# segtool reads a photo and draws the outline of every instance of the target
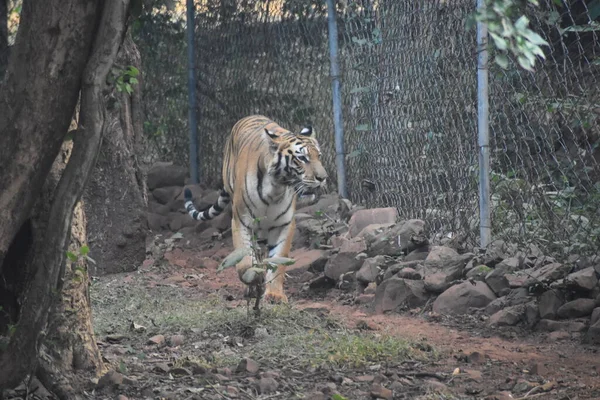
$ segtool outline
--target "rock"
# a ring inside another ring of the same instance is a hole
[[[172,335],[171,337],[170,335],[169,342],[170,346],[180,346],[184,343],[185,339],[186,338],[182,335]]]
[[[466,253],[449,259],[444,259],[425,261],[418,269],[425,282],[425,289],[430,292],[437,293],[441,293],[450,287],[453,282],[462,278],[466,264],[472,259],[474,255],[470,253]]]
[[[557,321],[545,319],[541,319],[536,326],[536,329],[540,331],[552,332],[555,331],[578,332],[583,332],[586,328],[586,324],[582,322],[576,321]]]
[[[366,284],[377,281],[376,279],[386,262],[385,256],[375,256],[377,257],[365,259],[363,263],[356,276],[357,280]]]
[[[123,384],[123,375],[113,370],[109,370],[108,372],[99,379],[97,384],[97,388],[103,388],[113,386],[119,386]]]
[[[422,261],[412,261],[410,262],[402,262],[389,266],[386,270],[382,277],[381,276],[382,280],[386,280],[397,274],[401,271],[407,268],[413,269],[417,267]],[[419,280],[423,278],[419,273],[418,277],[413,278]]]
[[[510,285],[508,279],[504,276],[504,272],[498,269],[495,269],[485,276],[485,281],[493,292],[498,296],[502,296],[506,294],[510,289]]]
[[[317,290],[330,289],[334,287],[335,287],[336,280],[331,279],[324,275],[321,275],[313,279],[308,283],[308,287],[312,290]]]
[[[354,237],[362,231],[366,226],[374,224],[390,224],[395,223],[398,215],[396,208],[392,207],[386,208],[378,208],[361,210],[353,214],[349,221],[349,233],[350,237]]]
[[[524,261],[523,257],[510,257],[503,260],[494,267],[494,269],[499,269],[505,273],[510,273],[521,269],[523,265],[523,261]]]
[[[451,287],[441,294],[433,303],[433,312],[440,314],[453,314],[457,315],[469,313],[471,308],[481,308],[485,307],[497,297],[486,284],[482,282],[476,282],[474,284],[468,281]]]
[[[490,317],[488,321],[489,325],[494,326],[513,326],[517,324],[523,320],[525,316],[525,305],[518,305],[516,306],[511,306],[497,312]]]
[[[500,262],[505,259],[506,259],[517,253],[517,247],[514,245],[506,243],[504,240],[498,239],[493,241],[487,246],[485,254],[483,258],[483,264],[493,267]]]
[[[149,170],[147,174],[147,185],[150,190],[170,186],[184,186],[186,177],[188,172],[187,168],[174,165],[171,163],[165,163],[161,162],[159,163],[155,163]]]
[[[466,274],[466,278],[472,279],[478,281],[485,281],[485,277],[493,270],[485,265],[478,265],[470,269]],[[465,270],[467,269],[465,266]]]
[[[381,255],[398,256],[411,251],[428,243],[425,233],[425,221],[415,219],[397,223],[397,224],[381,233],[374,238],[370,238],[368,242],[368,255],[371,256]]]
[[[424,261],[428,256],[430,251],[430,247],[429,245],[425,245],[425,246],[417,248],[410,252],[404,259],[404,261]]]
[[[163,215],[148,212],[146,215],[147,225],[150,230],[157,232],[164,230],[169,229],[169,218]]]
[[[550,341],[558,341],[571,339],[572,335],[568,332],[564,331],[552,331],[547,335],[547,339]]]
[[[531,301],[532,298],[529,294],[527,289],[521,288],[512,290],[506,295],[498,298],[494,300],[486,306],[486,315],[492,315],[504,308],[512,306],[524,304]]]
[[[251,374],[255,374],[259,371],[260,367],[258,363],[252,359],[250,358],[243,358],[239,363],[237,367],[237,372],[247,372]]]
[[[322,273],[328,260],[328,253],[324,251],[315,249],[311,250],[305,248],[301,248],[294,251],[289,255],[296,262],[286,268],[286,274],[293,276],[301,275],[303,273],[307,271],[315,273]]]
[[[196,227],[197,221],[192,218],[187,214],[177,213],[170,213],[169,218],[170,219],[169,224],[169,229],[173,232],[177,232],[184,228]]]
[[[176,198],[182,191],[182,187],[178,186],[168,186],[164,187],[158,188],[152,191],[152,196],[159,204],[166,205]]]
[[[336,281],[338,280],[341,275],[351,272],[355,272],[361,267],[366,256],[359,256],[367,249],[364,240],[355,240],[344,243],[340,249],[338,254],[333,255],[327,262],[324,269],[325,276]]]
[[[164,344],[165,340],[165,339],[164,335],[159,334],[152,337],[148,340],[147,344],[152,345],[160,345]]]
[[[427,255],[426,261],[439,261],[451,259],[458,257],[459,255],[455,250],[449,247],[443,246],[433,246],[429,252],[428,257]]]
[[[594,325],[596,322],[600,321],[600,307],[596,307],[593,311],[591,315],[590,321],[590,325]]]
[[[400,307],[405,305],[411,308],[423,306],[428,301],[428,296],[424,288],[424,283],[421,281],[409,280],[393,277],[379,284],[375,293],[374,306],[376,313],[383,313],[389,311],[393,311]]]
[[[386,388],[380,384],[375,384],[371,387],[371,391],[370,393],[372,398],[377,399],[381,399],[392,400],[393,398],[393,393],[391,389]]]
[[[405,279],[414,280],[421,280],[422,278],[421,274],[412,268],[407,267],[402,269],[396,274],[397,277]]]
[[[590,315],[596,306],[594,299],[581,298],[568,302],[561,306],[557,311],[557,316],[563,319],[584,317]]]
[[[569,272],[571,268],[569,265],[557,263],[551,263],[534,270],[524,284],[524,286],[528,287],[536,285],[540,283],[549,284],[555,281],[566,277]]]
[[[262,394],[268,394],[272,393],[276,391],[279,385],[279,384],[274,378],[270,377],[264,377],[259,380],[258,386],[259,388],[259,392]]]
[[[484,353],[476,352],[478,351],[474,351],[466,355],[466,359],[468,363],[473,364],[481,364],[485,363],[486,359],[486,357]]]
[[[574,290],[585,291],[589,291],[593,289],[598,283],[598,279],[594,267],[589,267],[582,270],[569,274],[565,279],[565,284],[567,288]]]
[[[585,336],[585,341],[592,344],[600,344],[600,321],[597,321],[596,323],[591,326]]]
[[[539,311],[541,319],[556,319],[558,310],[564,303],[563,297],[558,291],[552,290],[548,290],[541,295],[539,299]]]
[[[529,328],[533,328],[539,321],[540,320],[539,309],[537,301],[532,301],[530,302],[525,304],[525,321],[527,324]]]
[[[376,237],[395,225],[395,223],[389,223],[385,224],[372,224],[368,225],[361,230],[354,238],[360,238],[364,239],[368,243],[375,241]]]
[[[191,376],[192,374],[193,373],[189,370],[183,367],[174,367],[169,370],[169,373],[174,376]]]

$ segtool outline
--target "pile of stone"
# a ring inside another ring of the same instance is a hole
[[[325,280],[340,288],[357,292],[356,302],[369,305],[377,313],[403,311],[432,305],[433,314],[458,316],[479,312],[488,316],[484,318],[490,326],[521,326],[548,332],[557,339],[579,334],[590,342],[600,344],[600,258],[592,259],[574,256],[565,264],[545,255],[533,244],[524,249],[497,239],[482,253],[467,252],[460,254],[451,247],[430,245],[423,220],[399,220],[395,208],[362,209],[350,207],[350,217],[344,229],[330,236],[325,247],[330,247],[323,256],[324,262],[315,262],[312,272],[316,274],[305,288],[321,286]],[[316,216],[312,221],[303,220],[299,228],[309,229],[319,225]],[[329,212],[333,215],[338,205],[329,205]]]
[[[231,218],[230,208],[210,222],[198,221],[193,220],[187,213],[184,207],[185,201],[183,191],[184,187],[188,187],[192,192],[195,206],[200,210],[207,208],[217,200],[219,191],[200,185],[185,185],[188,180],[188,172],[186,168],[166,162],[158,162],[153,165],[147,173],[148,201],[147,224],[149,229],[154,232],[164,232],[164,231],[200,234],[201,238],[210,238],[215,235],[226,231],[230,228]]]

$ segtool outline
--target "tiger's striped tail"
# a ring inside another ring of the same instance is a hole
[[[223,188],[221,191],[218,199],[216,203],[209,208],[203,211],[198,211],[193,203],[193,198],[191,190],[189,188],[185,188],[184,190],[185,208],[188,213],[193,219],[198,220],[210,220],[221,214],[225,207],[229,204],[230,200],[230,195]]]

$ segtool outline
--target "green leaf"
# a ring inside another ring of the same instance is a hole
[[[245,248],[235,250],[227,256],[221,263],[217,269],[217,272],[220,272],[225,269],[236,266],[240,262],[241,262],[244,257],[250,255],[249,250]]]
[[[503,69],[507,69],[508,67],[508,57],[504,54],[497,54],[495,58],[495,62]]]
[[[490,33],[490,37],[491,35],[493,39],[496,46],[499,50],[504,51],[507,49],[508,45],[508,41],[502,37],[495,33],[491,32]]]
[[[515,29],[518,31],[524,31],[528,26],[529,22],[528,18],[524,15],[517,19],[517,20],[514,25]]]
[[[71,252],[67,252],[66,254],[70,261],[71,260],[72,262],[76,262],[78,258],[79,257],[75,254]]]
[[[86,256],[89,252],[89,247],[86,245],[85,245],[81,247],[79,251],[81,255]]]
[[[129,66],[128,69],[128,74],[133,77],[135,77],[139,75],[139,69],[133,66]]]
[[[332,400],[348,400],[348,399],[341,395],[336,393],[335,395],[334,393],[331,397]]]
[[[533,31],[528,29],[523,34],[528,41],[532,44],[538,46],[544,45],[549,47],[549,43],[540,36],[540,35]]]

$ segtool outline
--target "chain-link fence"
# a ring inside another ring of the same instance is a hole
[[[474,0],[350,0],[337,2],[348,189],[352,200],[370,206],[396,206],[403,218],[425,218],[438,237],[453,237],[457,242],[475,245],[478,240],[477,57],[474,29],[467,29],[466,22],[476,9]],[[546,0],[530,14],[533,28],[552,44],[545,51],[548,57],[532,74],[512,65],[506,71],[490,64],[490,103],[492,218],[494,237],[521,244],[534,243],[557,254],[596,252],[600,247],[599,209],[600,202],[599,135],[598,41],[596,20],[600,11],[600,1],[563,3]],[[200,175],[202,181],[218,186],[221,174],[222,147],[226,136],[237,119],[253,113],[265,114],[291,130],[311,122],[322,144],[325,165],[332,177],[329,188],[335,189],[335,157],[326,4],[320,0],[204,0],[196,2],[196,52]],[[179,7],[145,16],[138,29],[137,42],[141,50],[145,69],[146,133],[155,140],[157,158],[187,163],[187,112],[185,14],[182,3]]]

